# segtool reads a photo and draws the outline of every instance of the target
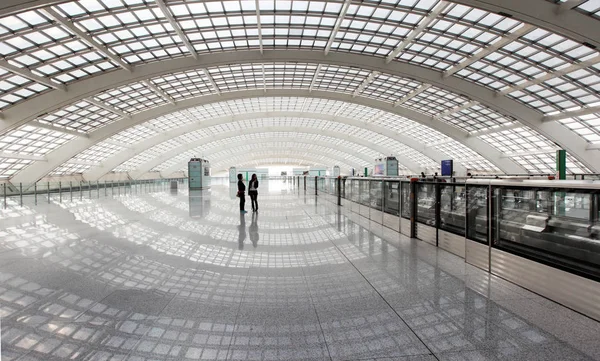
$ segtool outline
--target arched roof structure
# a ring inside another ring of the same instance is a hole
[[[327,142],[346,141],[343,159],[359,167],[365,156],[395,154],[408,173],[434,167],[442,159],[453,159],[463,170],[514,173],[553,173],[555,150],[567,149],[570,173],[600,172],[600,67],[598,14],[600,6],[596,1],[496,0],[278,1],[95,0],[79,1],[35,0],[24,3],[6,0],[0,6],[0,174],[12,182],[31,182],[47,175],[81,174],[92,181],[111,171],[126,171],[140,177],[144,171],[176,169],[173,155],[199,151],[199,140],[217,137],[234,149],[241,139],[235,135],[266,134],[313,134],[316,127],[327,131]],[[339,163],[330,153],[323,137],[311,156]],[[302,159],[303,142],[286,142],[289,158]],[[272,149],[262,155],[271,160],[284,158]],[[204,157],[211,159],[209,143],[202,141]]]

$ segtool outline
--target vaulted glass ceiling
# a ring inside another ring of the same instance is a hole
[[[550,8],[563,15],[560,27],[522,11],[511,14],[490,12],[490,7],[474,8],[460,0],[298,1],[83,0],[79,1],[38,0],[33,8],[12,12],[0,6],[0,178],[26,182],[50,175],[82,174],[91,181],[111,172],[127,172],[137,177],[148,171],[180,171],[190,154],[201,154],[223,170],[233,162],[298,161],[328,166],[363,167],[376,157],[392,154],[398,156],[405,174],[436,170],[441,159],[454,159],[464,172],[554,173],[554,151],[567,148],[570,173],[600,172],[600,162],[595,154],[600,147],[600,56],[580,24],[596,24],[600,7],[594,0],[576,2],[532,0],[529,8]],[[224,147],[254,154],[251,161],[236,157]]]

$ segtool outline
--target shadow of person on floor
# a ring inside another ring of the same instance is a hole
[[[257,225],[258,212],[253,212],[252,217],[251,224],[249,228],[250,239],[254,247],[256,248],[258,244],[259,238],[258,223]]]
[[[239,250],[243,250],[244,246],[244,242],[246,238],[246,230],[245,215],[244,213],[240,213],[240,223],[238,226],[238,248]]]

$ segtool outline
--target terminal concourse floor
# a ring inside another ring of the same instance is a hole
[[[0,302],[2,361],[17,360],[389,360],[421,361],[445,360],[600,360],[600,324],[521,288],[464,263],[462,259],[420,241],[408,239],[336,206],[282,181],[264,181],[259,191],[259,214],[240,215],[234,190],[220,184],[205,192],[169,191],[87,199],[88,195],[32,205],[29,198],[23,207],[13,205],[0,212]]]

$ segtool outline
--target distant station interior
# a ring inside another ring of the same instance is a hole
[[[460,361],[600,361],[600,0],[1,0],[0,9],[0,361],[177,361],[200,360]]]

